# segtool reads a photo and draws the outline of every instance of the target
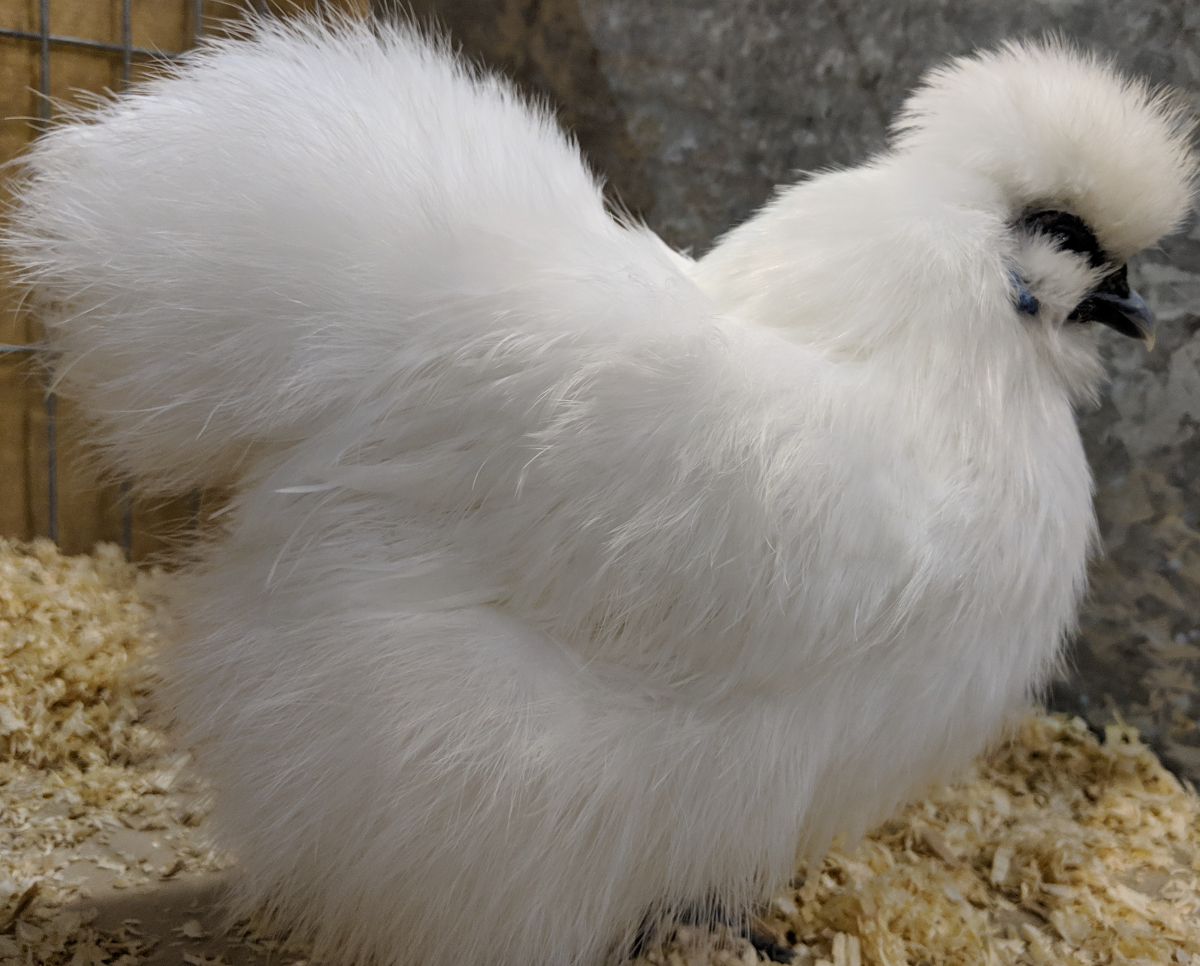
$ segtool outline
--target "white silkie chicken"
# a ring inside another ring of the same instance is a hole
[[[1151,318],[1125,280],[1124,260],[1179,224],[1189,206],[1193,168],[1182,112],[1104,63],[1058,46],[1009,46],[940,68],[907,103],[888,151],[853,170],[826,173],[789,188],[695,265],[678,257],[647,229],[610,218],[593,175],[547,113],[407,29],[260,23],[244,38],[210,45],[168,76],[47,134],[31,151],[5,244],[45,307],[62,389],[86,406],[107,461],[151,490],[233,483],[239,488],[226,530],[176,582],[173,711],[220,789],[213,830],[239,854],[239,897],[316,936],[321,958],[386,964],[584,966],[622,955],[640,931],[687,908],[743,913],[841,829],[858,833],[924,784],[971,758],[1054,668],[1081,594],[1094,530],[1090,476],[1071,410],[1102,378],[1092,321],[1140,336]]]

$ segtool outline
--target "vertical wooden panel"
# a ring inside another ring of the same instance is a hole
[[[33,515],[33,500],[42,493],[29,477],[32,436],[37,430],[31,424],[31,416],[40,404],[41,394],[36,383],[22,373],[22,358],[15,355],[0,356],[0,533],[25,539],[36,533]]]
[[[192,2],[165,2],[161,0],[132,0],[132,42],[134,46],[150,49],[176,51],[183,50],[192,45],[193,39],[192,23],[193,21]]]
[[[42,399],[37,379],[32,378],[28,355],[20,353],[0,353],[0,532],[26,538],[36,533],[35,502],[44,496],[43,479],[37,477],[34,463],[41,425],[36,414]],[[30,118],[37,115],[38,49],[34,42],[0,39],[0,150],[0,160],[7,161],[18,154],[30,137]],[[36,336],[36,327],[20,309],[19,294],[5,273],[0,279],[0,344],[25,344]],[[31,31],[38,30],[38,6],[36,0],[0,0],[0,24],[8,28]],[[1,198],[6,204],[11,196],[5,184]]]

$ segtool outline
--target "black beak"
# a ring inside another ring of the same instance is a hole
[[[1126,336],[1140,339],[1153,349],[1155,320],[1153,314],[1141,296],[1128,286],[1126,266],[1122,265],[1118,270],[1105,277],[1094,292],[1078,304],[1066,321],[1073,322],[1099,322]]]

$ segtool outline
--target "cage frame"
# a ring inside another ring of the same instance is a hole
[[[30,31],[0,26],[0,38],[33,42],[39,45],[38,74],[38,115],[34,123],[42,130],[49,125],[52,115],[52,101],[50,96],[51,52],[54,46],[121,55],[121,88],[128,86],[134,61],[171,61],[181,56],[184,51],[164,51],[136,46],[132,42],[132,0],[121,0],[121,40],[119,44],[82,37],[50,33],[50,0],[39,0],[39,30]],[[45,397],[47,481],[47,536],[57,544],[59,538],[58,489],[57,395],[51,386]],[[132,547],[132,505],[130,480],[123,480],[119,487],[121,526],[120,544],[128,558]],[[205,35],[203,0],[188,0],[192,14],[192,46]],[[45,342],[34,342],[23,344],[0,344],[0,354],[35,354],[48,348]]]

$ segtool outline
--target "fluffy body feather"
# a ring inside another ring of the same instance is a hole
[[[855,833],[976,752],[1053,668],[1082,591],[1094,527],[1090,477],[1071,410],[1101,371],[1089,332],[1063,319],[1098,272],[1067,264],[1044,238],[1014,234],[1013,219],[1032,203],[1076,204],[1121,258],[1174,227],[1188,205],[1191,164],[1178,118],[1143,89],[1069,50],[1014,47],[944,68],[911,100],[893,149],[858,169],[825,174],[790,189],[695,265],[672,253],[648,229],[612,220],[577,150],[542,111],[408,30],[299,22],[209,46],[170,76],[47,134],[31,152],[6,245],[48,308],[61,389],[84,402],[108,461],[150,489],[232,482],[240,488],[226,531],[178,581],[171,666],[176,714],[220,788],[215,829],[238,853],[241,896],[316,934],[321,958],[435,966],[474,962],[574,966],[619,955],[645,923],[700,903],[742,912],[842,829]],[[1013,308],[1013,270],[1023,271],[1049,307],[1034,321]],[[995,105],[981,135],[964,115],[981,91]],[[1109,135],[1132,129],[1140,149],[1111,152]],[[1034,130],[1019,158],[1003,125]]]

